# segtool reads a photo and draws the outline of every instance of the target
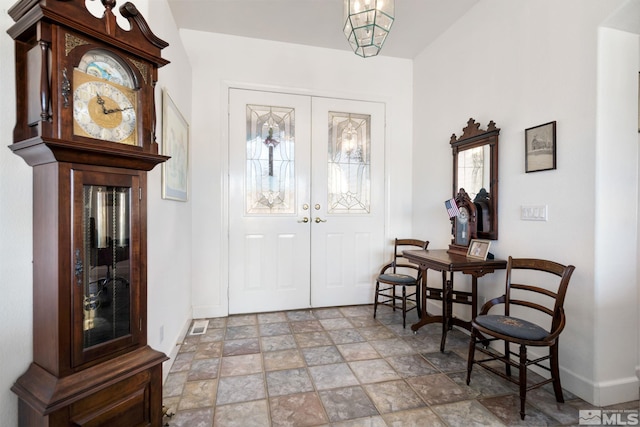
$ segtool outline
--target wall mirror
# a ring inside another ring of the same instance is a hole
[[[453,154],[453,197],[455,198],[460,189],[464,189],[476,207],[477,223],[477,237],[481,239],[498,240],[498,140],[499,130],[491,120],[486,130],[480,129],[480,124],[470,118],[460,137],[453,134],[450,141]]]

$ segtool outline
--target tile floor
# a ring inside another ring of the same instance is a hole
[[[595,408],[567,392],[564,404],[557,404],[551,389],[546,386],[528,393],[525,421],[519,419],[519,402],[516,386],[475,366],[470,386],[465,385],[468,335],[456,329],[448,335],[446,353],[439,352],[440,324],[426,325],[414,336],[409,325],[415,321],[415,314],[411,314],[406,330],[402,326],[401,314],[386,307],[379,308],[377,319],[372,318],[373,306],[368,305],[231,316],[211,319],[206,334],[185,337],[164,384],[164,404],[176,415],[166,420],[171,427],[334,426],[346,427],[457,426],[578,425],[578,410]],[[638,401],[620,405],[618,409],[638,409]]]

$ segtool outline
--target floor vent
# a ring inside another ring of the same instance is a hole
[[[206,333],[209,321],[207,320],[195,320],[190,331],[189,335],[201,335]]]

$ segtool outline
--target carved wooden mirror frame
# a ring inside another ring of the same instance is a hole
[[[476,209],[476,229],[477,237],[481,239],[498,240],[498,138],[500,130],[493,121],[490,121],[486,130],[480,129],[480,124],[476,123],[474,119],[470,118],[462,134],[458,139],[454,133],[450,140],[453,156],[453,195],[455,199],[461,189],[459,181],[459,157],[463,151],[481,148],[483,169],[481,173],[483,177],[482,181],[483,185],[479,188],[464,188],[471,198]]]

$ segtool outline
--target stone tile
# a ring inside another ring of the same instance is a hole
[[[348,319],[341,317],[342,318],[320,319],[319,321],[323,328],[328,331],[330,330],[347,329],[352,329],[353,326]]]
[[[370,341],[375,340],[379,340],[395,338],[395,334],[388,328],[380,325],[370,326],[358,328],[358,332],[359,332],[361,336]]]
[[[260,352],[260,344],[258,338],[247,338],[249,339],[244,339],[225,341],[222,352],[222,356],[227,356],[247,354],[258,353]]]
[[[269,372],[266,373],[267,390],[269,397],[287,395],[306,392],[310,392],[314,390],[313,385],[306,369],[300,368],[298,369],[284,370]]]
[[[377,340],[369,342],[376,350],[380,354],[384,357],[390,357],[400,355],[412,354],[416,352],[407,344],[403,340],[399,338],[392,338],[394,339]]]
[[[286,312],[286,315],[289,321],[294,322],[303,321],[316,320],[315,316],[311,310],[296,310],[292,311]]]
[[[178,411],[182,410],[209,407],[213,406],[215,401],[217,386],[217,380],[205,380],[203,381],[191,381],[186,383],[183,391],[182,398],[178,406]]]
[[[206,320],[209,320],[208,331],[212,329],[224,329],[227,325],[227,317],[221,317],[217,318],[210,318]]]
[[[252,354],[242,355],[223,357],[222,360],[220,372],[220,376],[223,377],[239,375],[245,375],[262,372],[262,358],[260,354]]]
[[[310,367],[308,369],[317,389],[322,390],[357,385],[358,381],[346,363],[342,363],[340,364],[335,364]]]
[[[195,351],[194,359],[208,359],[217,357],[221,357],[222,342],[204,342],[197,345]]]
[[[335,422],[365,417],[380,415],[374,405],[361,387],[348,387],[329,390],[320,391],[319,395],[329,418],[329,422]]]
[[[373,316],[373,305],[368,305],[364,306],[354,306],[340,307],[339,309],[345,317],[354,317]]]
[[[265,399],[232,404],[216,407],[213,424],[207,424],[207,427],[212,425],[218,427],[270,427],[270,423],[267,402]]]
[[[350,317],[349,319],[353,326],[357,328],[372,327],[379,326],[382,324],[372,317],[372,314],[366,316]]]
[[[388,426],[399,427],[423,427],[427,426],[432,427],[448,427],[430,408],[424,407],[422,408],[383,414],[382,416]],[[465,426],[468,424],[462,424]]]
[[[358,342],[360,343],[342,344],[337,346],[338,349],[342,354],[346,361],[350,361],[363,360],[379,358],[380,356],[371,345],[367,342]]]
[[[163,386],[163,396],[168,397],[180,396],[181,395],[188,376],[188,371],[172,373],[168,374]]]
[[[332,330],[328,331],[329,335],[335,344],[344,344],[358,342],[362,342],[367,341],[360,334],[357,329],[340,329],[338,330]]]
[[[579,414],[577,409],[569,403],[557,403],[554,394],[550,393],[543,389],[539,388],[527,392],[526,398],[526,402],[534,406],[548,415],[559,421],[562,424],[578,424],[579,418]]]
[[[201,336],[200,341],[200,342],[204,343],[205,342],[215,342],[222,341],[224,338],[225,333],[225,329],[214,329],[208,328],[207,332],[203,335]]]
[[[302,333],[323,331],[323,328],[321,324],[318,320],[306,320],[304,321],[300,321],[290,322],[290,326],[293,332],[297,334]]]
[[[313,314],[316,319],[326,319],[339,318],[343,317],[343,316],[340,310],[336,308],[321,308],[319,309],[314,309],[312,310]]]
[[[300,348],[303,348],[319,346],[333,345],[333,342],[329,336],[326,332],[322,331],[323,332],[316,332],[296,334],[294,336],[297,343]]]
[[[472,395],[474,398],[481,397],[486,397],[502,395],[513,393],[518,393],[518,387],[514,384],[507,381],[496,375],[491,373],[476,365],[473,369],[469,386],[466,385],[466,380],[467,372],[465,371],[447,374],[454,382],[462,387],[469,387],[473,391]]]
[[[496,427],[506,427],[504,423],[475,400],[467,400],[443,405],[433,406],[432,410],[442,418],[448,425],[455,426],[471,426],[483,427],[487,426]]]
[[[208,427],[213,425],[214,414],[214,410],[211,406],[210,408],[193,409],[176,412],[174,417],[170,418],[170,423],[171,427]]]
[[[262,313],[257,315],[257,320],[259,324],[277,323],[286,322],[288,321],[286,314],[282,312],[274,312],[270,313]]]
[[[387,360],[400,376],[404,378],[434,374],[438,372],[434,367],[421,356],[417,354],[410,354],[408,355],[401,355],[387,358]]]
[[[316,426],[326,424],[328,420],[319,397],[316,393],[301,393],[297,394],[276,397],[270,399],[271,416],[274,427],[288,427],[292,426],[299,427]]]
[[[479,402],[493,414],[497,416],[503,423],[509,426],[531,426],[554,425],[558,422],[527,403],[525,405],[525,420],[522,420],[520,414],[520,401],[519,396],[511,395],[480,399]]]
[[[259,334],[261,337],[268,336],[286,335],[291,334],[291,330],[288,322],[282,322],[278,323],[268,323],[259,325]]]
[[[276,336],[272,336],[264,337],[260,338],[260,343],[262,351],[265,352],[283,350],[296,348],[296,342],[293,335],[278,335]]]
[[[231,403],[245,402],[253,400],[266,399],[266,393],[264,385],[263,373],[240,376],[224,377],[219,379],[216,405],[223,405]]]
[[[228,340],[234,340],[250,338],[258,337],[258,329],[257,325],[246,325],[242,326],[228,326],[226,330],[225,339]]]
[[[364,385],[363,387],[374,403],[380,414],[418,408],[426,406],[424,402],[411,388],[407,383],[401,380],[393,381]]]
[[[227,322],[227,328],[232,327],[252,325],[257,325],[257,316],[253,314],[246,314],[244,315],[233,315],[228,317]]]
[[[422,356],[437,369],[443,372],[467,371],[467,364],[466,360],[462,358],[455,353],[447,350],[443,353],[438,351],[433,353],[423,353]]]
[[[394,369],[383,359],[370,359],[372,360],[357,361],[349,362],[349,366],[359,380],[361,384],[389,381],[392,380],[400,379],[400,377]]]
[[[212,379],[217,378],[219,370],[220,360],[219,358],[213,358],[211,359],[202,359],[196,360],[191,364],[191,368],[188,375],[187,379],[188,381]]]
[[[453,402],[461,400],[466,400],[471,397],[468,388],[463,388],[456,384],[444,374],[433,374],[424,376],[407,378],[406,380],[428,405],[434,405]]]
[[[187,353],[178,353],[173,361],[172,365],[170,369],[170,372],[188,371],[190,368],[196,352],[189,352]]]
[[[332,427],[387,427],[387,425],[382,417],[383,416],[370,416],[367,417],[350,420],[334,423],[331,424]]]
[[[302,349],[302,353],[308,367],[309,366],[324,365],[328,364],[345,362],[344,361],[343,357],[335,346],[324,346],[320,347],[314,347]]]
[[[265,371],[269,371],[286,369],[290,369],[304,367],[304,361],[298,349],[289,349],[291,350],[286,350],[263,353],[264,367]]]

